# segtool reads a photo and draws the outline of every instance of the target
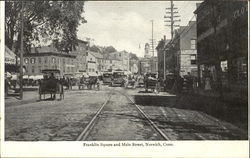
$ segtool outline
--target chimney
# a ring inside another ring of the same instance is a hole
[[[164,35],[164,41],[166,41],[166,35]]]

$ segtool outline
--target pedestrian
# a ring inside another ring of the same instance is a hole
[[[207,76],[205,79],[205,89],[206,91],[210,91],[212,88],[211,89],[211,84],[210,77]]]
[[[8,96],[10,87],[11,86],[9,76],[8,78],[7,74],[5,74],[5,95]]]

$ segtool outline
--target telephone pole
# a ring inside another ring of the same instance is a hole
[[[175,11],[179,8],[175,7],[174,8],[173,0],[171,0],[170,3],[170,8],[165,8],[166,10],[166,15],[163,17],[165,18],[164,22],[168,23],[165,26],[169,27],[170,25],[171,29],[171,40],[173,39],[174,33],[174,29],[175,27],[179,27],[178,23],[177,25],[176,22],[180,22],[180,19],[176,19],[180,17],[178,14],[177,16],[178,12],[179,11]],[[166,78],[166,56],[165,52],[166,53],[164,50],[163,54],[164,53],[164,81]]]
[[[178,12],[179,11],[175,11],[179,8],[174,7],[173,0],[170,1],[171,5],[170,3],[170,8],[166,8],[166,15],[163,17],[167,20],[163,21],[167,23],[165,26],[171,27],[171,40],[173,39],[174,33],[174,27],[178,27],[180,26],[174,23],[179,22],[180,22],[180,19],[176,19],[180,17],[178,14],[177,16]]]
[[[154,48],[155,41],[153,32],[154,26],[154,20],[151,20],[152,26],[151,37],[150,42],[152,55],[154,58],[154,52],[155,46]]]

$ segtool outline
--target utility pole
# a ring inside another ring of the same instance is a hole
[[[177,16],[178,12],[179,11],[175,11],[179,8],[174,7],[173,0],[171,0],[170,3],[170,8],[166,8],[166,15],[164,17],[166,20],[163,21],[167,23],[165,26],[169,27],[170,25],[171,29],[171,41],[169,42],[172,42],[174,34],[174,29],[175,27],[179,27],[180,26],[174,23],[179,22],[180,22],[180,19],[176,19],[180,17],[178,14]],[[166,53],[164,50],[163,54],[164,52],[164,81],[166,78],[166,58],[165,60],[166,56],[165,53]]]
[[[154,20],[151,20],[152,26],[151,37],[150,41],[151,47],[152,51],[151,49],[152,53],[153,58],[154,56],[154,45],[155,41],[153,33],[154,24]]]
[[[173,0],[170,1],[171,5],[170,3],[170,8],[166,8],[166,15],[163,17],[168,20],[163,21],[167,23],[165,26],[170,26],[171,28],[171,40],[173,39],[174,33],[174,27],[178,27],[180,26],[174,23],[179,22],[180,22],[180,19],[175,19],[180,17],[178,14],[177,16],[178,12],[179,11],[175,11],[179,8],[174,7]]]
[[[23,97],[23,28],[24,30],[23,22],[24,18],[23,15],[24,17],[23,13],[24,15],[23,1],[21,1],[21,41],[20,41],[21,43],[20,50],[21,48],[20,53],[20,98],[22,101]]]

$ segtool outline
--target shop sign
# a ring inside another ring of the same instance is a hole
[[[227,72],[228,64],[227,60],[223,61],[221,61],[221,66],[222,72]]]
[[[233,12],[233,18],[236,19],[242,16],[246,15],[246,14],[248,11],[248,6],[247,5],[242,7],[241,8],[236,10],[236,11]]]

